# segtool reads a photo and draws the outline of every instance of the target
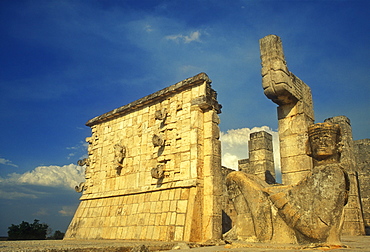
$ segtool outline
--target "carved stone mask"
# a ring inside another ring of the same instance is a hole
[[[323,160],[336,155],[339,153],[338,147],[340,135],[340,130],[339,126],[327,123],[317,123],[309,127],[309,147],[310,151],[307,153],[312,157],[317,160]]]
[[[156,179],[160,179],[164,177],[164,174],[163,165],[157,165],[157,167],[152,169],[151,172],[151,176]]]
[[[165,110],[164,109],[162,110],[157,110],[155,113],[155,119],[158,120],[163,120],[165,119],[167,114]]]
[[[114,147],[115,161],[118,163],[122,163],[124,158],[125,158],[126,154],[126,148],[123,146],[119,144],[118,144],[114,145]]]
[[[154,135],[152,139],[152,144],[153,142],[154,147],[161,146],[165,145],[164,144],[164,141],[160,136],[156,135]]]

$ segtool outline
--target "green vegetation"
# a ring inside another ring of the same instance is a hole
[[[65,234],[65,233],[62,232],[58,230],[56,230],[53,235],[47,238],[48,239],[55,240],[59,240],[63,239],[63,238]]]
[[[24,221],[23,220],[21,224],[17,225],[12,224],[8,229],[8,240],[42,240],[46,239],[47,232],[48,228],[48,224],[40,224],[38,220],[36,218],[32,224]]]

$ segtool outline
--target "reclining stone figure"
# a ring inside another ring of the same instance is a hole
[[[236,225],[223,237],[227,240],[239,240],[259,242],[288,243],[297,244],[315,243],[329,245],[341,245],[340,235],[343,219],[343,207],[347,203],[349,187],[348,176],[340,165],[340,128],[337,124],[323,123],[318,123],[310,126],[308,132],[307,154],[313,158],[314,164],[312,172],[295,185],[270,185],[254,175],[236,171],[229,174],[226,180],[229,196],[233,203],[237,213]]]

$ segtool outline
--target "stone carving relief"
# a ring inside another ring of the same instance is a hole
[[[155,134],[155,136],[154,134],[152,138],[152,142],[154,146],[155,147],[160,147],[164,146],[165,142],[162,138],[161,136]]]
[[[157,162],[161,162],[158,159],[162,154],[164,150],[165,142],[162,135],[160,134],[154,134],[152,138],[152,142],[154,147],[159,147],[158,151],[157,156]],[[164,165],[159,163],[156,167],[151,169],[151,177],[158,180],[157,183],[161,183],[164,177]],[[157,120],[161,120],[161,122],[159,126],[159,130],[160,129],[165,127],[165,121],[167,117],[167,113],[166,109],[161,109],[163,110],[157,110],[155,113],[155,119]],[[165,132],[166,129],[163,129],[159,132]]]
[[[310,87],[291,72],[288,69],[284,54],[281,40],[278,36],[272,35],[268,35],[260,40],[262,87],[266,96],[278,105],[277,111],[279,123],[278,124],[278,129],[280,144],[280,149],[282,180],[284,184],[295,184],[311,171],[312,167],[312,162],[311,158],[307,156],[304,144],[307,139],[307,130],[308,126],[314,123],[314,114],[312,98]],[[296,166],[302,164],[299,168]],[[295,146],[295,149],[290,147]]]
[[[340,236],[344,207],[347,203],[349,187],[348,176],[339,162],[340,154],[340,129],[337,124],[319,123],[310,126],[308,130],[308,154],[314,158],[314,170],[296,185],[278,185],[272,186],[254,175],[236,171],[229,174],[226,179],[229,195],[238,214],[236,225],[225,235],[226,239],[257,241],[265,242],[270,241],[278,243],[317,243],[331,245],[341,245]]]
[[[152,169],[151,172],[152,179],[153,178],[158,179],[160,179],[164,178],[164,172],[163,165],[157,165],[157,167]]]
[[[85,158],[81,160],[76,161],[78,162],[76,163],[80,166],[84,166],[84,165],[88,166],[89,164],[89,159],[87,158]]]
[[[120,144],[115,144],[114,147],[114,164],[116,171],[117,175],[120,175],[123,167],[123,163],[124,159],[126,156],[126,150],[125,146],[124,146]]]
[[[167,113],[165,109],[161,109],[163,110],[157,110],[155,113],[155,119],[158,120],[163,120],[167,117]]]
[[[75,186],[75,191],[79,193],[83,192],[86,188],[86,186],[85,182],[81,182],[78,186]]]
[[[90,162],[89,158],[85,158],[77,161],[77,165],[82,166],[86,166],[85,170],[85,174],[89,167],[89,160]],[[75,191],[79,193],[81,193],[82,192],[88,188],[88,186],[86,182],[82,182],[77,186],[75,186]],[[90,177],[86,177],[87,180]]]

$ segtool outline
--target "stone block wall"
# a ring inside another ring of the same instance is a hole
[[[363,217],[367,235],[370,234],[370,139],[362,139],[354,141],[354,152],[356,157],[358,174],[359,185],[362,207],[363,213]]]
[[[86,180],[80,204],[66,233],[65,239],[124,239],[196,241],[203,241],[221,238],[221,200],[222,194],[221,179],[221,154],[218,128],[220,107],[216,99],[216,93],[210,86],[211,81],[206,74],[201,73],[141,99],[90,120],[86,125],[92,128],[92,136],[87,139],[89,157],[86,169]]]

